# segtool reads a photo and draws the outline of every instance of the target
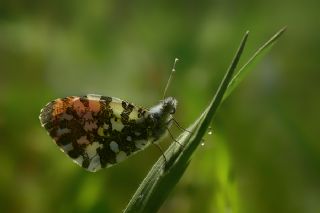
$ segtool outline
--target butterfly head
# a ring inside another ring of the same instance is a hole
[[[177,105],[177,100],[175,98],[171,97],[168,97],[166,98],[162,101],[161,102],[162,106],[163,114],[173,115],[175,113]]]
[[[172,115],[175,113],[177,105],[177,100],[172,97],[168,97],[163,100],[157,105],[151,108],[149,112],[150,112],[150,116],[152,120],[153,124],[152,133],[155,140],[157,140],[165,134],[164,134],[170,126],[171,125]]]

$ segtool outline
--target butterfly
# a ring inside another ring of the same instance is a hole
[[[166,135],[168,128],[172,125],[173,118],[177,105],[177,100],[172,97],[165,98],[158,104],[149,109],[137,106],[124,100],[118,98],[91,94],[83,96],[71,96],[57,99],[48,103],[41,111],[39,117],[41,125],[43,126],[59,148],[65,153],[76,163],[88,171],[95,172],[103,168],[112,166],[122,161],[152,144],[157,143]],[[171,74],[165,90],[166,91],[171,78]]]

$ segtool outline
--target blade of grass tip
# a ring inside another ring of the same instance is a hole
[[[179,143],[183,145],[183,149],[176,143],[172,143],[165,153],[169,165],[165,165],[162,155],[151,169],[135,193],[124,211],[127,212],[156,212],[160,207],[173,188],[182,176],[189,163],[191,155],[192,155],[196,148],[201,142],[204,135],[210,123],[222,100],[224,94],[231,80],[244,48],[248,35],[248,30],[243,38],[235,56],[224,77],[215,95],[208,107],[197,120],[197,121],[193,123],[191,129],[193,133],[191,137],[190,137],[188,132],[184,132],[178,137]]]
[[[239,61],[244,49],[249,33],[249,31],[247,31],[244,36],[238,49],[222,81],[220,84],[218,89],[214,97],[202,116],[203,118],[199,126],[199,130],[192,141],[192,138],[189,143],[190,144],[190,152],[192,153],[185,155],[190,157],[193,152],[194,152],[197,147],[201,142],[204,135],[205,135],[208,128],[218,108],[222,102],[225,93],[231,80]],[[183,151],[185,153],[189,150],[187,149]]]
[[[253,66],[270,50],[275,43],[285,31],[287,27],[284,27],[281,29],[275,34],[265,43],[255,52],[252,56],[239,70],[234,76],[229,85],[225,95],[224,94],[223,101],[231,94],[231,93],[240,83],[248,74],[249,72],[253,70]]]

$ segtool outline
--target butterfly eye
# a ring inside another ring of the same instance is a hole
[[[176,110],[177,109],[173,108],[172,109],[170,112],[170,114],[175,114]]]

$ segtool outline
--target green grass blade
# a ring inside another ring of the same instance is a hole
[[[235,56],[218,89],[210,104],[198,119],[189,127],[189,131],[194,132],[191,134],[185,131],[177,139],[179,143],[172,143],[165,153],[167,161],[166,163],[163,157],[161,156],[152,168],[135,193],[124,211],[127,212],[156,212],[160,207],[171,191],[183,174],[189,163],[191,156],[201,142],[218,108],[222,101],[233,74],[236,68],[248,37],[248,33],[247,31]]]
[[[252,56],[239,70],[234,76],[228,87],[228,88],[223,99],[224,101],[239,84],[253,69],[254,66],[265,56],[275,43],[285,31],[287,27],[285,27],[281,29],[275,34],[264,44],[255,52]]]

